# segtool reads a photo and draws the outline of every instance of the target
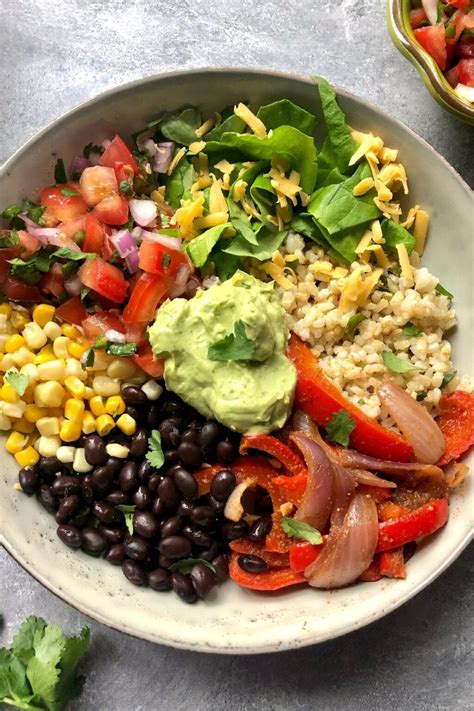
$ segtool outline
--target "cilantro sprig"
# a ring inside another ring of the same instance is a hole
[[[243,321],[239,319],[234,326],[234,332],[226,336],[209,347],[208,352],[208,359],[214,361],[231,361],[250,360],[255,352],[256,344],[253,340],[249,339],[246,333]]]
[[[334,413],[331,419],[327,424],[325,428],[330,441],[340,444],[344,447],[348,447],[350,435],[356,426],[354,421],[346,411],[342,409],[335,413]]]
[[[151,435],[148,441],[149,450],[146,455],[146,459],[151,463],[151,465],[157,469],[159,469],[163,466],[164,462],[164,454],[162,448],[161,442],[161,438],[160,434],[158,430],[152,430]]]
[[[310,524],[287,517],[283,517],[281,520],[281,526],[286,535],[300,540],[304,540],[314,545],[320,545],[323,541],[321,533]]]

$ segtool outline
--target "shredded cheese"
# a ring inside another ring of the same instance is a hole
[[[373,234],[371,230],[366,230],[361,239],[359,243],[355,249],[355,254],[363,254],[372,241]]]
[[[207,133],[215,126],[217,119],[217,114],[214,114],[212,118],[207,119],[199,128],[194,131],[197,137],[201,138]]]
[[[283,268],[272,262],[267,262],[262,265],[263,271],[273,278],[277,284],[286,290],[292,289],[294,286],[293,282],[285,275],[283,270]]]
[[[231,164],[231,163],[224,159],[215,164],[215,168],[217,169],[224,174],[230,174],[235,168],[235,164]]]
[[[206,176],[198,176],[193,184],[191,188],[191,193],[193,194],[204,189],[208,187],[212,184],[212,178],[208,175]]]
[[[385,243],[382,230],[381,225],[379,220],[375,220],[371,225],[372,237],[373,242],[377,244],[381,244]]]
[[[379,152],[379,156],[383,163],[387,163],[396,162],[398,155],[398,149],[392,149],[387,147],[383,147],[381,151]]]
[[[409,259],[408,253],[404,244],[400,243],[396,245],[396,247],[401,268],[401,272],[404,277],[413,285],[413,273],[411,265]]]
[[[374,202],[378,209],[382,212],[385,217],[393,219],[398,222],[399,215],[401,214],[401,209],[400,205],[396,203],[386,202],[381,200],[377,197],[378,198],[374,198]]]
[[[407,229],[410,229],[413,225],[414,224],[416,215],[419,209],[419,205],[415,205],[415,206],[409,209],[406,220],[400,223],[401,225]]]
[[[210,189],[209,196],[209,211],[211,214],[216,213],[223,213],[227,215],[228,211],[227,203],[223,194],[220,182],[213,175],[213,181]]]
[[[343,286],[340,300],[338,308],[342,313],[346,313],[352,310],[355,310],[363,305],[378,282],[380,277],[383,273],[383,269],[378,269],[367,273],[365,279],[363,279],[363,268],[357,267],[351,274]]]
[[[194,227],[193,223],[196,218],[202,217],[204,209],[204,196],[201,194],[193,200],[182,200],[181,205],[170,220],[170,224],[178,225],[181,236],[186,239],[190,239],[196,236],[197,232]]]
[[[423,254],[428,230],[429,216],[427,212],[421,209],[418,209],[415,219],[414,230],[413,234],[416,242],[415,249],[421,257],[422,253]]]
[[[208,229],[215,226],[226,223],[228,220],[228,216],[227,212],[215,212],[206,216],[196,218],[194,222],[194,227],[200,230]]]
[[[264,221],[262,217],[255,207],[255,206],[251,200],[245,197],[240,201],[244,210],[249,216],[254,218],[260,221]]]
[[[240,202],[244,199],[246,190],[248,186],[247,182],[240,179],[238,179],[234,185],[232,194],[233,198],[236,202]]]
[[[186,152],[186,148],[182,147],[176,154],[172,160],[168,168],[167,175],[171,175],[177,166],[184,156]]]
[[[374,180],[371,178],[366,178],[362,180],[353,188],[352,193],[355,196],[361,196],[365,194],[374,187]]]
[[[367,249],[368,251],[372,251],[375,255],[378,265],[384,269],[388,268],[391,265],[381,245],[379,244],[372,244]]]
[[[239,103],[238,106],[234,107],[234,114],[245,122],[256,136],[260,139],[266,138],[267,134],[266,128],[263,122],[243,103]]]

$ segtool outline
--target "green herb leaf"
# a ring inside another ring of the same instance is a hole
[[[51,261],[52,255],[42,248],[27,260],[16,258],[7,261],[12,265],[11,272],[12,276],[22,281],[31,285],[35,284],[40,280],[42,273],[48,272],[51,265]]]
[[[354,333],[359,325],[366,317],[362,313],[358,313],[351,316],[349,320],[345,329],[346,333]]]
[[[87,159],[91,158],[90,157],[91,153],[94,153],[100,155],[103,153],[104,149],[102,146],[89,143],[84,147],[83,152],[83,156]]]
[[[347,171],[349,162],[352,156],[359,146],[353,139],[349,128],[346,122],[344,114],[338,105],[335,92],[324,77],[314,76],[312,78],[318,88],[323,113],[327,131],[328,139],[331,145],[336,167],[343,175]]]
[[[58,158],[55,167],[54,172],[55,184],[63,184],[67,183],[67,176],[64,164],[64,161],[60,158]]]
[[[24,394],[27,388],[29,383],[29,379],[27,375],[17,372],[13,370],[8,370],[3,379],[13,387],[20,397]]]
[[[0,235],[0,248],[8,248],[17,246],[20,242],[18,234],[16,230],[11,230],[9,234]]]
[[[212,257],[217,275],[222,282],[232,277],[235,272],[239,269],[240,263],[240,259],[233,255],[227,254],[224,252],[218,252],[212,256]]]
[[[282,517],[281,522],[281,526],[286,535],[301,540],[307,541],[314,545],[320,545],[323,541],[322,535],[319,531],[309,524],[289,517]]]
[[[103,350],[107,348],[108,344],[107,338],[106,338],[104,334],[100,334],[100,335],[96,337],[93,348],[95,349],[93,350]]]
[[[18,203],[14,203],[6,208],[2,211],[1,216],[6,219],[10,220],[18,216],[23,210],[23,206]]]
[[[454,378],[456,374],[455,372],[453,373],[446,373],[444,376],[440,386],[440,389],[444,389]]]
[[[381,222],[381,226],[383,237],[385,240],[384,248],[389,252],[395,253],[397,244],[404,244],[409,255],[412,252],[415,246],[415,239],[413,235],[401,225],[396,223],[390,219],[386,219]]]
[[[45,223],[42,219],[44,213],[46,209],[44,206],[31,204],[28,208],[26,212],[27,217],[34,221],[36,223],[41,225]]]
[[[175,562],[169,566],[169,570],[173,572],[179,572],[184,575],[188,575],[191,571],[194,566],[198,564],[202,564],[212,572],[215,574],[216,570],[214,566],[210,563],[204,559],[198,558],[187,558]]]
[[[411,337],[417,337],[421,335],[422,335],[422,331],[414,324],[410,322],[408,322],[403,326],[402,330],[405,335]]]
[[[85,357],[83,361],[81,361],[81,366],[84,371],[87,367],[91,367],[94,365],[95,359],[95,355],[94,348],[90,348],[86,353]]]
[[[409,362],[396,356],[393,352],[389,351],[382,351],[382,358],[385,365],[391,372],[402,374],[403,373],[414,371],[419,371],[422,369],[413,365]]]
[[[74,190],[70,188],[66,187],[66,188],[61,189],[61,194],[66,197],[70,197],[75,196],[80,197],[80,194]]]
[[[106,348],[106,353],[110,355],[123,356],[129,356],[137,353],[137,342],[118,343],[108,342]]]
[[[199,268],[203,266],[208,259],[211,252],[220,239],[224,231],[232,225],[228,222],[226,223],[212,227],[190,241],[187,246],[186,250],[195,266]]]
[[[247,337],[245,330],[245,324],[240,320],[234,324],[234,332],[226,336],[209,347],[208,352],[208,359],[214,361],[233,361],[248,360],[252,358],[256,348],[256,343]]]
[[[129,196],[133,194],[133,188],[127,180],[122,180],[119,185],[119,191],[125,195]]]
[[[160,434],[158,430],[152,430],[150,438],[148,440],[148,444],[149,450],[146,455],[146,459],[157,469],[159,469],[163,466],[164,462],[164,456],[161,443],[161,438]]]
[[[416,400],[419,401],[423,401],[427,396],[427,392],[423,390],[416,392]]]
[[[279,127],[285,125],[291,126],[310,136],[313,136],[316,122],[315,116],[286,98],[260,107],[257,113],[258,118],[260,118],[268,129],[274,130]]]
[[[193,165],[183,158],[171,176],[163,176],[163,181],[165,185],[165,200],[175,209],[179,208],[181,199],[188,199],[191,195],[191,188],[195,179],[195,171]]]
[[[124,518],[127,529],[132,536],[134,532],[133,519],[135,508],[137,507],[134,505],[121,504],[114,507],[118,510],[124,513]]]
[[[233,107],[230,107],[230,115],[219,123],[210,131],[205,136],[206,143],[208,141],[219,141],[224,133],[232,132],[233,133],[242,133],[245,129],[246,125],[244,121],[233,113]]]
[[[86,259],[94,259],[98,257],[98,254],[90,252],[73,251],[67,247],[59,247],[56,251],[52,253],[51,257],[55,257],[59,259],[65,259],[73,261],[80,261]]]
[[[435,289],[436,292],[447,297],[449,299],[447,300],[452,300],[455,296],[439,283],[438,283]]]
[[[333,442],[340,444],[344,447],[348,447],[349,443],[350,435],[356,426],[355,422],[345,410],[342,409],[335,413],[325,427],[329,439]]]
[[[29,704],[33,697],[30,686],[27,680],[24,666],[11,650],[0,648],[0,702],[19,708],[30,709],[39,711],[39,707],[35,706]]]
[[[201,112],[196,108],[187,108],[178,114],[167,117],[160,122],[159,127],[160,131],[168,140],[173,141],[179,144],[188,146],[192,143],[198,140],[195,131],[201,124]]]

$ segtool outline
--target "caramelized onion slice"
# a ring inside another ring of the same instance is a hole
[[[355,493],[356,483],[352,472],[336,464],[333,464],[335,487],[335,498],[333,508],[331,515],[331,524],[339,527],[342,523]]]
[[[332,512],[335,496],[335,476],[332,464],[320,445],[315,442],[307,435],[302,432],[295,432],[290,435],[290,439],[295,443],[302,453],[308,468],[308,482],[301,502],[295,515],[295,519],[309,524],[318,530],[323,531]]]
[[[382,488],[396,488],[396,483],[394,482],[379,478],[379,477],[369,471],[357,469],[349,469],[349,470],[357,483],[360,484]]]

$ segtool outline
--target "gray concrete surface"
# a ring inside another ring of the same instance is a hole
[[[107,88],[143,76],[180,67],[217,66],[258,66],[305,74],[321,73],[334,83],[377,103],[417,131],[454,165],[468,182],[473,183],[472,130],[454,120],[432,101],[415,70],[398,54],[387,34],[382,0],[274,0],[232,2],[193,0],[2,0],[0,7],[0,158],[1,162],[37,130],[65,110]],[[392,707],[398,710],[472,709],[473,569],[474,557],[472,548],[426,591],[389,617],[355,634],[312,648],[271,656],[239,658],[206,656],[150,645],[93,623],[54,597],[28,576],[4,551],[0,551],[0,610],[5,617],[0,642],[4,645],[27,614],[41,614],[72,631],[87,623],[92,627],[93,646],[83,667],[88,681],[82,698],[70,707],[74,711],[166,711],[215,709],[228,711],[280,709],[378,710]]]

